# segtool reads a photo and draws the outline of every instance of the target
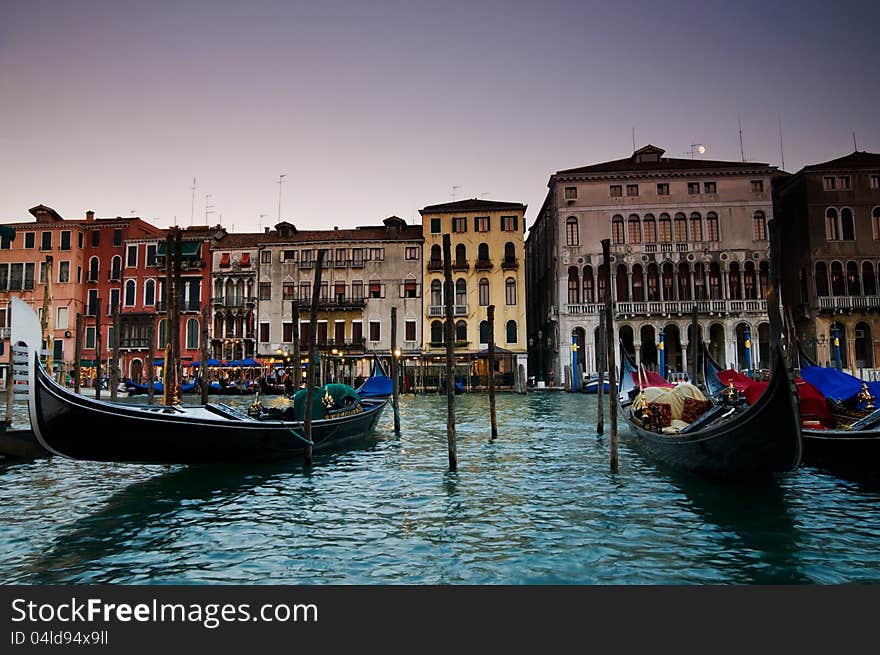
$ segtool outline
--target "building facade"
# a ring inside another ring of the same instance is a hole
[[[525,204],[471,199],[428,206],[421,210],[425,257],[423,279],[425,292],[424,321],[426,327],[421,348],[427,356],[439,357],[445,353],[444,307],[443,234],[450,234],[453,282],[455,298],[453,302],[455,351],[457,359],[475,363],[471,374],[479,379],[478,384],[484,384],[487,376],[485,358],[488,341],[487,307],[495,305],[495,342],[499,355],[499,370],[505,383],[512,385],[514,368],[527,363],[526,308],[524,252]]]
[[[874,369],[880,361],[880,296],[877,276],[880,271],[880,154],[857,151],[841,158],[806,167],[776,186],[774,196],[776,216],[780,219],[784,249],[781,271],[784,302],[791,308],[797,336],[807,353],[823,365],[836,365],[836,358],[832,345],[834,328],[839,338],[841,366]]]
[[[539,380],[547,380],[553,370],[558,383],[567,370],[566,381],[580,385],[581,374],[597,371],[598,324],[607,291],[614,301],[616,337],[637,362],[654,369],[659,366],[661,342],[667,371],[687,371],[692,315],[696,308],[700,333],[719,363],[740,368],[747,367],[746,342],[752,343],[748,355],[752,366],[766,365],[769,354],[769,331],[765,295],[769,287],[769,239],[767,224],[772,218],[771,182],[777,170],[768,164],[665,158],[663,150],[649,144],[626,158],[558,172],[549,177],[547,196],[529,234],[527,253],[530,306],[531,369]],[[601,239],[611,239],[611,289],[605,289]]]

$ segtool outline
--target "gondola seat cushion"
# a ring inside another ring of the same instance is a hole
[[[692,423],[712,407],[712,403],[707,400],[701,400],[694,398],[685,398],[683,404],[682,415],[681,420],[688,424]]]
[[[670,426],[672,422],[672,409],[669,403],[649,402],[647,405],[647,415],[646,422],[650,424],[651,428],[659,430]]]

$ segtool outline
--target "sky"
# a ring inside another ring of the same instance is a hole
[[[876,35],[880,4],[860,1],[697,2],[493,1],[340,1],[0,0],[0,222],[29,220],[28,208],[43,203],[72,219],[94,210],[99,217],[138,215],[160,226],[217,223],[237,232],[261,230],[283,219],[305,229],[376,224],[392,214],[417,224],[422,206],[473,197],[527,203],[526,222],[530,226],[546,195],[549,176],[555,171],[629,156],[634,148],[653,142],[671,157],[688,157],[694,143],[706,146],[702,158],[741,161],[739,123],[745,159],[793,170],[853,152],[853,132],[860,150],[880,152],[880,85],[875,77],[878,58]]]

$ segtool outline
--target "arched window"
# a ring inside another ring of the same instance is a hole
[[[767,261],[760,262],[759,275],[759,290],[758,288],[759,298],[765,299],[769,288],[769,262]]]
[[[843,208],[841,211],[841,236],[842,240],[855,240],[854,226],[853,211],[849,208]]]
[[[456,280],[455,289],[455,304],[458,306],[466,306],[467,302],[467,286],[464,278],[460,278]]]
[[[160,349],[164,349],[166,344],[166,319],[160,319],[158,323],[157,336],[157,347]]]
[[[706,217],[707,239],[709,241],[720,241],[720,231],[718,217],[715,212],[708,212]]]
[[[588,265],[584,267],[583,274],[583,301],[585,304],[595,302],[594,295],[594,280],[592,267]]]
[[[702,217],[698,212],[693,212],[690,217],[691,242],[700,242],[703,240]]]
[[[443,328],[443,324],[440,320],[436,320],[431,323],[431,345],[438,345],[444,342]]]
[[[753,216],[754,240],[759,241],[763,241],[767,240],[767,228],[765,215],[763,211],[756,211]]]
[[[860,278],[859,269],[857,263],[853,261],[849,261],[846,266],[847,276],[846,274],[847,282],[847,295],[852,296],[857,296],[861,295],[860,288]]]
[[[869,296],[877,295],[876,279],[874,273],[874,268],[872,262],[864,262],[862,268],[862,282],[864,295]]]
[[[628,287],[628,276],[627,267],[623,264],[618,264],[616,271],[616,299],[620,302],[625,302],[629,300]]]
[[[96,282],[98,280],[99,270],[99,261],[98,257],[94,256],[89,259],[89,266],[88,281],[92,281]]]
[[[664,299],[667,301],[674,300],[674,271],[673,266],[670,262],[666,262],[662,268],[662,280]]]
[[[679,264],[678,287],[678,300],[691,300],[690,285],[690,267],[686,262],[682,262]]]
[[[566,223],[566,244],[569,246],[575,246],[579,245],[579,229],[577,217],[572,216],[567,218]]]
[[[832,295],[837,296],[846,296],[845,281],[843,273],[843,267],[841,263],[836,261],[831,264],[831,283]]]
[[[573,266],[569,268],[568,275],[568,304],[579,304],[580,300],[579,295],[579,290],[580,282],[577,267]]]
[[[488,344],[489,338],[489,326],[488,321],[484,320],[479,323],[479,340],[480,344]]]
[[[516,280],[510,276],[505,282],[505,297],[506,305],[511,306],[517,304],[517,295]]]
[[[757,299],[757,293],[756,274],[754,262],[750,261],[746,261],[744,267],[744,299],[751,300]]]
[[[873,238],[876,240],[880,239],[880,207],[875,207],[872,211],[872,220]]]
[[[615,215],[612,219],[612,242],[615,244],[622,244],[625,242],[624,233],[624,218],[620,215]]]
[[[710,264],[709,277],[709,287],[710,299],[717,300],[722,299],[722,293],[721,272],[719,262],[713,262]]]
[[[509,265],[516,265],[516,253],[514,244],[511,242],[506,242],[504,248],[504,264]]]
[[[674,238],[676,242],[687,242],[687,223],[685,215],[680,212],[675,215],[674,226]]]
[[[490,304],[490,291],[489,280],[486,278],[481,278],[478,284],[479,305],[486,307]]]
[[[440,266],[442,263],[442,253],[441,246],[437,244],[433,244],[431,248],[430,255],[430,265],[435,266]]]
[[[694,265],[693,278],[694,276],[694,300],[705,300],[707,296],[705,292],[705,264],[701,262],[696,262]]]
[[[457,244],[455,250],[455,266],[462,267],[467,265],[466,246],[463,244]]]
[[[839,216],[837,210],[834,208],[828,208],[825,215],[826,219],[826,236],[827,240],[840,240]]]
[[[729,264],[729,271],[728,275],[729,281],[729,298],[736,300],[742,300],[741,279],[740,266],[738,262],[734,261]]]
[[[816,295],[820,297],[825,297],[829,296],[829,290],[827,266],[825,262],[816,262],[815,269],[815,275]]]
[[[490,261],[488,244],[484,243],[480,243],[478,246],[478,263],[489,263]]]
[[[124,305],[130,307],[136,305],[136,284],[134,280],[126,280],[125,286]]]
[[[643,270],[641,265],[637,264],[633,266],[632,277],[632,300],[636,302],[643,302],[645,298],[644,295],[644,291]]]
[[[506,325],[506,340],[507,344],[513,344],[517,343],[518,339],[518,335],[517,322],[514,320],[509,320]]]
[[[194,318],[187,319],[186,330],[186,349],[195,349],[199,348],[199,321]]]
[[[641,224],[639,216],[635,214],[630,214],[628,221],[628,235],[629,243],[637,244],[641,242]]]
[[[455,328],[455,338],[457,342],[467,342],[467,321],[461,320],[456,323]]]
[[[657,265],[652,263],[648,265],[647,274],[647,297],[648,301],[655,302],[660,300],[659,292],[659,274]]]
[[[225,336],[223,332],[223,325],[224,323],[222,314],[217,313],[214,318],[214,325],[213,327],[214,331],[213,335],[215,339]]]
[[[605,303],[606,280],[605,271],[605,264],[602,264],[597,267],[597,286],[596,303]]]
[[[656,243],[657,239],[656,220],[652,214],[646,214],[643,221],[644,243]]]
[[[431,282],[431,305],[436,307],[437,306],[443,306],[443,294],[442,283],[436,279]]]
[[[144,306],[153,306],[155,303],[155,280],[149,279],[145,282],[144,293]]]
[[[672,223],[669,215],[665,213],[660,215],[659,222],[659,242],[671,242],[672,238]]]
[[[119,280],[121,275],[122,257],[117,255],[112,258],[111,263],[111,270],[110,279],[115,280]]]

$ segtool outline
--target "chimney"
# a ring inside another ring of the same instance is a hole
[[[265,234],[269,234],[270,229],[269,227],[265,227],[264,230],[265,230]]]
[[[90,210],[86,212],[86,221],[94,221],[94,211]]]
[[[334,226],[334,230],[338,231],[339,227],[338,229],[338,226]]]

